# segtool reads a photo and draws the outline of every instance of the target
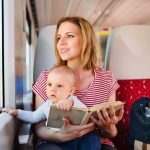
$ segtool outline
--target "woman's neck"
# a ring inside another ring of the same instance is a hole
[[[76,60],[78,61],[70,61],[67,63],[67,67],[68,65],[71,69],[72,67],[73,72],[74,70],[75,75],[79,77],[80,78],[84,77],[85,76],[89,76],[90,74],[90,77],[92,73],[93,75],[93,70],[91,69],[92,70],[87,70],[82,67],[82,64],[80,60]]]
[[[83,69],[82,65],[81,60],[77,60],[79,59],[76,60],[72,60],[67,62],[67,66],[68,66],[74,70],[79,70],[77,69],[83,70],[82,67]]]
[[[75,75],[80,76],[82,76],[84,73],[85,72],[87,71],[84,69],[83,70],[82,63],[79,61],[71,61],[70,63],[69,61],[67,65],[74,71]]]
[[[87,88],[91,83],[94,78],[93,70],[91,69],[92,70],[87,70],[83,69],[82,65],[80,65],[82,64],[78,62],[76,63],[68,63],[68,66],[74,71],[76,79],[76,86],[77,90],[83,90]]]

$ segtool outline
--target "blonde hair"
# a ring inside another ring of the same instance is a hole
[[[69,67],[65,65],[55,65],[54,67],[50,69],[49,74],[52,72],[59,73],[64,75],[64,78],[67,78],[71,83],[72,84],[74,85],[75,83],[75,75],[72,69]]]
[[[57,24],[55,36],[55,51],[57,63],[63,65],[67,65],[67,61],[63,61],[60,56],[57,49],[57,36],[58,30],[61,24],[65,22],[69,22],[74,24],[78,26],[81,32],[83,40],[83,44],[82,48],[81,59],[83,68],[88,70],[96,68],[101,66],[102,64],[102,58],[101,49],[99,45],[98,44],[95,33],[91,25],[88,21],[83,18],[79,17],[64,17],[60,19]]]

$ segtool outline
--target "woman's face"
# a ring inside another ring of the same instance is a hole
[[[80,59],[82,48],[83,41],[82,36],[80,30],[77,25],[74,24],[69,22],[65,22],[61,24],[58,30],[57,37],[57,49],[62,60],[66,61],[79,60],[80,60]]]

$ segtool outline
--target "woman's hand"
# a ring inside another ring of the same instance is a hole
[[[107,133],[108,136],[108,132],[111,137],[112,137],[116,136],[117,132],[116,124],[122,119],[124,111],[123,106],[117,113],[116,115],[115,112],[115,111],[113,106],[111,104],[109,107],[109,115],[106,109],[104,107],[101,111],[97,111],[98,119],[97,119],[92,116],[91,115],[91,120],[97,125],[101,128],[101,131]]]
[[[37,135],[41,138],[48,141],[52,141],[56,143],[64,142],[72,140],[82,136],[95,129],[94,123],[92,122],[88,124],[84,125],[74,125],[70,124],[69,120],[66,118],[64,118],[63,121],[64,121],[64,125],[63,126],[60,130],[61,131],[54,131],[50,129],[46,128],[43,122],[37,125],[36,128]]]
[[[85,125],[74,125],[70,124],[69,120],[67,118],[63,118],[64,124],[65,125],[61,128],[60,132],[60,136],[59,134],[61,140],[63,140],[63,142],[72,140],[80,137],[95,129],[94,123],[93,122]]]

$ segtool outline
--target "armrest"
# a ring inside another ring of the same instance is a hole
[[[34,149],[33,138],[33,133],[31,132],[32,128],[32,125],[28,123],[23,123],[20,131],[18,136],[19,144],[20,146],[18,147],[22,150],[33,150]]]

